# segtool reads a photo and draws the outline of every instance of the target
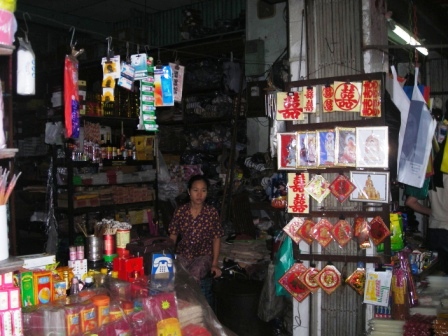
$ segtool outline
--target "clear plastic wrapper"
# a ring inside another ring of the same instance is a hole
[[[198,284],[181,265],[175,262],[175,275],[169,279],[171,283],[165,287],[159,286],[157,292],[152,290],[150,284],[153,279],[142,278],[132,283],[108,277],[104,281],[101,287],[82,291],[78,294],[69,296],[66,300],[55,301],[46,305],[25,307],[23,311],[23,327],[25,335],[42,336],[50,335],[83,336],[87,335],[110,336],[122,335],[145,336],[189,335],[210,336],[236,336],[233,332],[222,326],[204,297]]]

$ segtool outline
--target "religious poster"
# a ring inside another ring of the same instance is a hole
[[[277,133],[277,141],[278,151],[277,149],[278,168],[279,170],[296,169],[297,163],[297,154],[298,156],[297,149],[298,151],[297,144],[297,134],[293,132],[289,133]]]
[[[336,111],[351,112],[360,112],[361,108],[361,95],[362,83],[358,82],[334,82],[334,93],[335,109]]]

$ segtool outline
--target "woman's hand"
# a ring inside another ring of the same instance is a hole
[[[222,271],[221,270],[217,265],[213,265],[211,268],[211,272],[214,278],[217,278],[221,276],[222,275]]]

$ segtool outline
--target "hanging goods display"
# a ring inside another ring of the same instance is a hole
[[[426,175],[426,171],[432,146],[432,139],[438,122],[431,116],[423,96],[418,87],[416,79],[414,86],[404,133],[401,149],[399,153],[398,170],[398,182],[404,183],[418,188],[422,188]],[[419,68],[415,67],[415,78],[418,78]]]
[[[337,268],[333,265],[328,264],[315,276],[317,282],[322,289],[328,294],[333,293],[341,284],[341,274]]]
[[[363,263],[359,263],[358,267],[345,281],[346,285],[347,284],[353,289],[360,295],[363,295],[365,286],[366,278],[366,273],[365,269],[362,264]]]
[[[350,180],[350,179],[345,176],[341,174],[340,173],[330,185],[329,188],[331,193],[342,203],[345,201],[356,188],[356,187]]]
[[[32,48],[31,44],[26,35],[25,34],[25,38],[18,37],[19,43],[19,47],[17,53],[17,75],[16,90],[17,94],[22,95],[35,95],[35,55]]]
[[[316,201],[320,203],[327,197],[330,192],[329,185],[328,181],[321,175],[315,175],[306,186],[305,189],[311,197],[313,197]]]
[[[304,218],[294,217],[283,229],[288,236],[297,244],[300,242],[301,238],[297,233],[298,230],[301,224],[302,225],[304,221]]]
[[[75,50],[75,42],[73,41],[75,32],[75,28],[71,26],[72,36],[70,45],[71,49],[71,54],[65,56],[64,77],[64,111],[66,134],[66,138],[78,138],[80,129],[79,109],[80,109],[78,85],[78,66],[79,66],[77,58],[84,51],[83,49]]]
[[[310,294],[310,290],[304,284],[300,279],[300,276],[308,269],[301,263],[295,263],[278,281],[280,285],[286,289],[292,296],[295,299],[299,302],[301,302]]]

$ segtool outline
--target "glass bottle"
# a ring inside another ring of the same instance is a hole
[[[79,281],[77,277],[75,277],[77,276],[73,277],[72,282],[70,288],[70,295],[75,295],[79,293]]]
[[[66,291],[67,297],[70,293],[70,288],[69,275],[68,271],[63,271],[63,279],[65,283],[66,287]]]

